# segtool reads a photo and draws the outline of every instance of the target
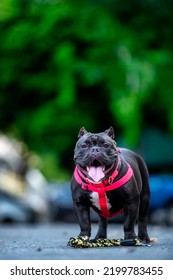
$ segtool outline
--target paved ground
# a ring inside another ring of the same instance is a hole
[[[173,228],[167,228],[156,226],[149,226],[149,231],[150,237],[155,237],[159,240],[150,247],[124,247],[104,248],[82,249],[75,249],[67,246],[67,242],[71,236],[77,236],[79,232],[79,228],[77,224],[62,224],[50,225],[46,224],[44,225],[35,225],[5,226],[1,225],[0,230],[0,259],[5,260],[30,259],[34,260],[38,259],[61,260],[71,260],[84,259],[89,260],[96,259],[96,260],[103,259],[121,260],[140,259],[157,259],[155,260],[169,259],[173,260]],[[108,238],[122,238],[123,236],[122,225],[114,224],[110,224],[108,228]],[[93,226],[93,238],[97,228],[95,223]]]

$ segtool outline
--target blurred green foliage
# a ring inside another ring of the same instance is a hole
[[[169,0],[113,0],[82,1],[54,0],[1,0],[0,7],[0,130],[19,138],[26,142],[30,149],[37,152],[42,158],[42,170],[47,177],[65,177],[66,171],[73,167],[73,150],[79,128],[83,126],[92,131],[98,131],[106,129],[111,125],[115,126],[116,137],[123,137],[125,143],[130,146],[135,147],[139,140],[142,128],[154,126],[173,134],[173,108],[172,104],[173,72],[172,32],[173,20],[172,14],[173,8],[173,2]]]

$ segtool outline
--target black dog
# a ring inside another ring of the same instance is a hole
[[[114,140],[114,129],[111,127],[104,132],[94,134],[86,131],[84,128],[81,128],[79,134],[79,140],[77,141],[74,153],[74,159],[76,167],[72,180],[71,185],[74,208],[75,213],[81,229],[79,237],[84,236],[90,237],[91,233],[90,213],[89,210],[91,206],[100,216],[99,223],[99,228],[95,238],[107,238],[107,219],[124,211],[124,239],[133,239],[137,238],[134,229],[136,223],[138,220],[138,238],[144,242],[149,243],[150,241],[147,231],[147,217],[149,209],[149,204],[150,194],[147,168],[142,158],[137,154],[127,149],[119,149]]]

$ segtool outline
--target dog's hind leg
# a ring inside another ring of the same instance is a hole
[[[139,169],[140,170],[142,187],[140,193],[140,204],[139,208],[138,225],[138,237],[143,241],[147,243],[151,242],[150,241],[150,239],[148,235],[147,228],[148,218],[148,214],[150,206],[150,194],[149,177],[148,170],[146,165],[143,159],[139,156],[137,157]]]
[[[147,230],[148,216],[149,207],[149,203],[148,194],[145,194],[142,198],[141,196],[140,207],[139,213],[138,228],[138,235],[139,239],[145,242],[149,243],[150,241]]]
[[[101,216],[99,218],[99,226],[97,234],[96,233],[95,239],[103,238],[107,238],[107,219]]]
[[[150,194],[149,179],[147,167],[144,163],[142,166],[141,174],[142,180],[142,188],[140,196],[140,206],[139,210],[138,229],[138,237],[143,241],[147,243],[151,242],[150,241],[147,230],[148,218],[148,214],[150,206]]]

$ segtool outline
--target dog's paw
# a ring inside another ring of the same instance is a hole
[[[77,236],[79,237],[74,238],[76,237],[71,237],[68,242],[68,246],[75,248],[87,248],[91,247],[91,244],[89,242],[89,237],[87,236]]]

